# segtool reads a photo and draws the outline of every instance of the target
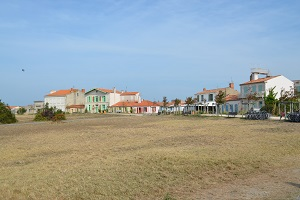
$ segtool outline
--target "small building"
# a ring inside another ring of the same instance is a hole
[[[115,104],[110,107],[110,112],[117,113],[125,113],[142,114],[151,114],[158,113],[159,107],[160,107],[157,103],[146,100],[141,100],[143,101],[137,102],[121,101]]]
[[[34,101],[33,107],[34,111],[34,114],[38,112],[39,110],[44,108],[44,101]]]

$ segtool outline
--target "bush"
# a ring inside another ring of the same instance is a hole
[[[2,102],[0,100],[0,123],[5,124],[16,123],[17,121],[17,120],[14,114],[13,115],[9,107]]]
[[[22,115],[25,113],[26,113],[27,110],[24,108],[22,107],[18,109],[17,114]]]
[[[61,113],[62,114],[55,114],[54,118],[53,116],[53,121],[57,121],[66,120],[65,114]]]
[[[35,116],[34,121],[45,121],[50,120],[55,121],[66,120],[65,113],[61,110],[60,109],[56,110],[52,107],[49,108],[48,104],[47,102],[44,109],[40,109],[36,115]]]

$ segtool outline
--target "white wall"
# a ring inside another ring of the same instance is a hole
[[[110,93],[108,94],[109,100],[109,106],[113,105],[120,101],[120,94],[118,93]]]
[[[267,81],[266,84],[265,88],[266,90],[266,95],[268,95],[269,91],[269,89],[273,88],[275,86],[274,92],[277,93],[276,98],[279,99],[281,94],[280,94],[282,89],[284,89],[286,91],[290,91],[294,84],[293,85],[293,81],[292,81],[281,75],[281,76],[276,77]]]
[[[65,111],[66,103],[66,97],[56,97],[58,96],[54,97],[46,96],[44,99],[45,104],[48,103],[49,103],[49,107],[56,107],[56,109],[62,109],[60,110]]]

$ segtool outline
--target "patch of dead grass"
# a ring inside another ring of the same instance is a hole
[[[249,121],[237,119],[184,117],[161,116],[146,116],[142,117],[102,115],[101,117],[78,120],[74,118],[62,124],[43,123],[39,124],[27,124],[15,126],[1,126],[0,137],[0,157],[1,161],[0,194],[0,199],[148,199],[162,199],[168,194],[177,199],[186,199],[203,189],[212,188],[221,183],[229,183],[274,170],[295,166],[300,164],[296,158],[300,156],[299,124],[281,123],[270,121]]]

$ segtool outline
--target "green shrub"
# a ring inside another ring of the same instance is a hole
[[[43,116],[41,112],[37,112],[39,113],[36,113],[34,120],[35,121],[47,121],[47,118]]]
[[[26,113],[27,110],[24,108],[22,107],[18,109],[17,114],[22,115],[25,113]]]
[[[5,124],[16,123],[17,121],[17,120],[14,114],[13,115],[9,107],[7,106],[9,105],[5,105],[0,99],[0,123]]]
[[[46,103],[45,108],[39,110],[37,114],[35,116],[34,121],[45,121],[50,120],[55,121],[66,120],[65,113],[61,110],[60,109],[56,110],[55,108],[51,107],[49,107],[48,103]]]

